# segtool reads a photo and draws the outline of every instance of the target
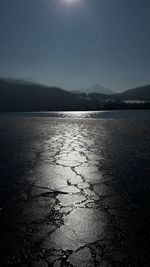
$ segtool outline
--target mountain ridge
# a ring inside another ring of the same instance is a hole
[[[16,82],[4,78],[0,78],[0,111],[39,111],[62,110],[89,110],[100,109],[104,107],[110,105],[112,101],[114,106],[119,104],[119,108],[123,107],[126,100],[150,101],[150,85],[147,85],[129,89],[120,93],[113,94],[109,95],[96,93],[90,93],[88,94],[84,93],[76,94],[57,87],[51,87],[33,82],[26,82],[20,80]],[[127,108],[130,107],[128,104]]]
[[[150,99],[150,84],[146,84],[148,85],[140,86],[126,90],[122,92],[117,94],[119,98],[120,97],[123,100],[138,100],[149,101]]]
[[[84,104],[85,104],[85,100],[81,100],[76,96],[64,90],[57,87],[50,87],[39,84],[33,83],[19,83],[11,82],[2,78],[0,81],[0,111],[31,111],[54,110],[77,109],[81,109]]]

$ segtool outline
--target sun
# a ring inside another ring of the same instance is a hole
[[[67,4],[68,3],[72,3],[76,1],[74,0],[65,0]]]
[[[77,4],[81,1],[79,0],[61,0],[64,5],[73,6],[71,5]]]

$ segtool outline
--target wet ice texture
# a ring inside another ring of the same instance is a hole
[[[12,263],[21,262],[36,266],[126,266],[136,266],[132,260],[132,265],[128,265],[129,258],[125,252],[126,243],[129,237],[125,238],[126,230],[128,234],[128,218],[129,210],[132,206],[130,202],[127,187],[120,190],[120,185],[122,181],[119,177],[117,182],[117,177],[118,165],[115,165],[116,149],[112,143],[112,136],[107,123],[103,121],[97,121],[53,120],[46,119],[42,122],[35,119],[28,122],[28,128],[31,122],[32,130],[26,133],[30,142],[23,148],[24,154],[24,161],[30,162],[30,167],[26,171],[24,177],[24,184],[21,192],[17,197],[22,211],[19,219],[25,228],[25,239],[31,240],[25,250],[27,261],[21,254],[17,254],[9,260]],[[115,126],[111,121],[112,127],[115,133]]]

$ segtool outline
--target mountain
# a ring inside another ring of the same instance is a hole
[[[97,93],[89,93],[88,95],[88,99],[102,101],[100,102],[105,101],[118,100],[118,97],[115,95],[109,95]]]
[[[0,80],[0,111],[30,111],[63,110],[70,110],[83,109],[87,103],[87,101],[80,99],[75,95],[64,90],[56,87],[50,87],[43,85],[30,82],[27,82],[19,80],[14,80],[2,78]]]
[[[140,107],[136,105],[136,106],[122,102],[128,100],[150,101],[150,85],[143,86],[135,88],[125,91],[121,93],[108,95],[100,93],[90,93],[90,89],[87,95],[85,92],[79,93],[72,93],[56,87],[50,87],[40,84],[20,80],[0,78],[0,111],[3,112],[8,111],[38,111],[77,110],[98,110],[102,109],[131,108],[136,108]],[[148,106],[142,106],[142,104],[139,104],[141,108],[149,108],[149,103]],[[91,88],[98,88],[96,86]]]
[[[78,92],[78,93],[80,92],[88,94],[93,93],[98,93],[100,94],[111,95],[115,93],[110,89],[106,88],[99,84],[96,84],[92,86],[87,88],[88,89],[83,89],[76,91],[73,92]]]
[[[146,86],[142,86],[127,90],[121,93],[117,94],[118,98],[122,100],[137,100],[146,101],[150,101],[150,85],[144,85]]]
[[[150,101],[150,85],[144,85],[146,86],[142,86],[134,88],[124,91],[121,93],[112,94],[110,95],[98,93],[90,93],[88,94],[88,98],[93,100],[97,100],[101,102],[104,101],[124,101],[129,100],[146,101]]]

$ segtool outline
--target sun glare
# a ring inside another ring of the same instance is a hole
[[[65,0],[66,3],[71,3],[75,2],[75,0]]]
[[[63,3],[67,5],[77,4],[81,1],[79,0],[61,0],[62,2]]]

